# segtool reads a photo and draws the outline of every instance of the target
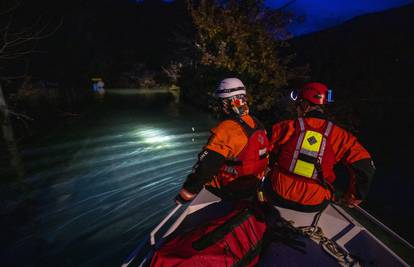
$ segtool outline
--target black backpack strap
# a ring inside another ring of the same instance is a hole
[[[257,130],[261,130],[265,128],[264,127],[262,123],[256,118],[254,116],[250,115],[254,121],[255,123],[255,127],[251,127],[243,120],[239,117],[237,117],[229,118],[239,124],[243,129],[248,138],[250,138],[253,133]]]
[[[255,130],[257,129],[264,130],[265,128],[261,121],[254,116],[252,115],[250,115],[253,119],[255,122]]]
[[[239,117],[237,118],[235,118],[234,121],[238,123],[243,129],[248,138],[250,138],[250,137],[253,133],[255,129],[250,127],[246,122]]]

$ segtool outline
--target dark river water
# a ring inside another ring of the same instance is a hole
[[[17,239],[5,250],[1,251],[1,256],[5,258],[6,266],[118,266],[142,237],[174,204],[173,200],[186,176],[195,162],[197,154],[209,135],[209,128],[215,122],[206,114],[196,109],[182,106],[167,105],[162,101],[151,101],[149,105],[143,105],[142,99],[123,101],[105,102],[106,108],[99,109],[83,121],[29,147],[23,149],[23,157],[28,174],[26,178],[31,187],[32,198],[35,202],[34,215],[19,229]]]
[[[33,200],[33,212],[22,224],[15,226],[13,240],[4,247],[0,253],[2,260],[1,266],[119,266],[122,261],[143,237],[173,206],[173,200],[186,176],[195,162],[197,154],[207,139],[210,127],[216,122],[212,117],[196,108],[170,104],[160,101],[151,101],[149,105],[138,99],[131,99],[127,102],[121,99],[105,102],[103,106],[73,125],[40,140],[34,144],[21,148],[27,172],[26,182],[30,185],[30,193]],[[407,238],[413,238],[409,228],[412,222],[412,213],[406,214],[407,198],[395,196],[391,198],[387,190],[387,178],[391,175],[395,181],[403,180],[402,176],[385,168],[372,188],[376,190],[367,202],[367,207],[403,232]],[[409,194],[412,182],[396,186],[401,194]]]

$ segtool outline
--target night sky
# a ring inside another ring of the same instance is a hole
[[[409,4],[414,2],[413,0],[292,0],[265,0],[266,4],[271,7],[278,8],[282,7],[291,2],[286,8],[285,11],[290,11],[294,14],[296,18],[290,27],[290,31],[296,36],[310,33],[338,25],[355,17],[361,15],[383,11],[389,9],[398,7]],[[163,0],[166,2],[171,2],[174,0]]]
[[[306,34],[335,26],[353,18],[354,17],[370,13],[378,12],[389,9],[405,5],[414,2],[413,0],[298,0],[294,1],[290,0],[267,0],[266,2],[269,6],[277,8],[281,7],[292,1],[292,4],[285,8],[288,11],[292,11],[295,16],[305,18],[301,23],[300,20],[295,20],[290,29],[294,35],[299,35]]]

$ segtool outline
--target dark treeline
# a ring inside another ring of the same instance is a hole
[[[130,1],[98,0],[61,2],[45,0],[42,1],[23,1],[13,13],[13,26],[17,28],[38,23],[49,27],[53,34],[37,41],[34,51],[27,56],[2,63],[1,77],[23,75],[22,79],[3,81],[3,88],[8,96],[15,94],[24,87],[32,88],[43,87],[51,88],[47,95],[56,95],[56,91],[71,103],[55,104],[56,108],[71,111],[89,93],[91,77],[103,77],[107,87],[136,87],[141,85],[143,80],[155,80],[153,84],[168,83],[169,77],[161,70],[174,62],[187,63],[189,59],[203,63],[203,57],[216,49],[215,39],[206,41],[207,47],[214,47],[200,56],[195,50],[196,26],[202,29],[205,22],[201,20],[195,26],[185,0],[179,0],[167,3],[160,0]],[[293,44],[285,56],[286,45],[274,47],[279,50],[277,60],[282,59],[274,68],[282,72],[274,74],[276,81],[260,82],[260,86],[253,88],[252,94],[261,95],[257,99],[253,98],[254,108],[267,101],[275,99],[277,104],[266,103],[261,114],[268,121],[283,118],[279,113],[284,109],[284,94],[291,88],[307,80],[318,80],[326,83],[335,90],[336,102],[333,106],[333,112],[347,127],[355,130],[358,126],[374,119],[378,121],[388,115],[379,106],[391,103],[399,110],[406,105],[394,104],[406,102],[409,91],[409,72],[413,66],[413,39],[408,25],[412,25],[413,5],[402,8],[358,18],[342,26],[307,36],[292,39],[289,43]],[[235,66],[236,71],[226,67],[227,61],[220,62],[222,55],[217,54],[214,63],[220,67],[207,65],[195,72],[195,64],[190,64],[193,70],[183,69],[179,83],[184,89],[184,96],[188,95],[187,99],[204,103],[211,86],[226,75],[240,76],[251,87],[260,79],[242,71],[237,70],[244,62]],[[234,47],[241,46],[234,39],[222,37],[229,32],[225,29],[218,36],[218,41],[233,42]],[[36,104],[31,110],[25,101],[19,109],[35,112]],[[311,69],[295,72],[297,66],[302,67],[308,64]],[[292,52],[296,53],[295,61],[287,63],[286,58],[292,58]],[[264,47],[259,43],[251,45],[251,49]],[[224,18],[236,15],[237,13],[224,13]],[[225,55],[230,59],[232,51]],[[8,100],[13,104],[16,97]],[[222,27],[232,28],[232,24]],[[216,15],[219,23],[221,16]],[[260,91],[260,87],[268,89]]]
[[[265,9],[262,1],[240,1],[240,7],[237,1],[221,1],[231,3],[222,5],[212,0],[198,1],[191,9],[186,0],[179,0],[168,3],[158,0],[134,1],[97,0],[83,1],[79,0],[61,3],[50,0],[44,0],[39,2],[23,1],[13,12],[13,20],[19,23],[13,24],[17,29],[36,24],[47,25],[54,34],[36,41],[34,51],[16,60],[7,61],[1,77],[22,75],[22,79],[8,80],[3,87],[9,99],[9,103],[18,110],[35,117],[56,120],[54,110],[75,112],[90,98],[91,77],[102,77],[108,87],[134,87],[176,83],[182,87],[184,99],[203,105],[207,103],[208,93],[212,91],[218,80],[230,75],[240,76],[252,90],[252,107],[259,107],[263,110],[278,106],[274,100],[280,99],[280,88],[286,88],[295,71],[287,68],[287,57],[280,56],[284,45],[273,39],[274,34],[280,34],[284,24],[283,16],[275,12]],[[181,72],[173,77],[177,71]]]
[[[75,118],[85,107],[89,107],[93,99],[91,92],[91,78],[99,77],[103,78],[107,87],[125,87],[154,86],[170,82],[170,78],[162,71],[162,67],[168,67],[179,50],[178,35],[184,36],[191,32],[191,25],[185,2],[180,0],[169,3],[153,0],[136,3],[132,1],[96,0],[79,0],[62,2],[49,0],[35,1],[20,1],[8,0],[0,7],[6,11],[0,22],[2,26],[10,25],[9,33],[16,33],[26,31],[34,36],[39,29],[44,29],[40,37],[16,48],[17,53],[23,52],[19,56],[4,60],[0,57],[0,76],[4,93],[11,110],[29,116],[32,120],[26,120],[22,117],[11,117],[17,136],[26,136],[36,132],[41,132],[43,128],[62,122],[62,117]]]
[[[129,71],[134,64],[141,63],[150,69],[159,69],[159,67],[168,63],[175,49],[173,45],[174,35],[188,18],[184,1],[176,1],[169,4],[159,0],[144,1],[138,4],[131,1],[95,0],[85,1],[80,0],[61,2],[48,0],[40,1],[24,1],[16,11],[17,15],[14,19],[23,25],[33,23],[40,18],[46,23],[59,27],[53,35],[40,41],[36,46],[36,51],[26,58],[28,66],[19,63],[20,70],[27,72],[34,76],[75,85],[88,83],[91,77],[98,75],[115,82],[122,72]]]

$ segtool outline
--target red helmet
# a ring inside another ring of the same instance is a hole
[[[303,99],[305,99],[314,104],[321,105],[328,104],[326,103],[331,102],[330,97],[329,95],[328,97],[328,91],[329,91],[327,86],[321,83],[317,82],[309,82],[311,83],[306,83],[299,91],[299,97]]]

